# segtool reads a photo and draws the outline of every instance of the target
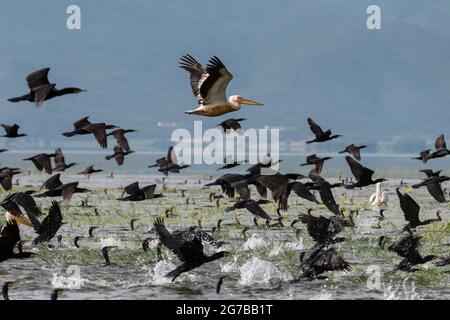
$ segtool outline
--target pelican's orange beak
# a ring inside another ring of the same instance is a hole
[[[241,104],[248,105],[255,105],[260,106],[264,104],[252,100],[244,98],[239,98],[238,102]]]
[[[5,217],[8,222],[15,220],[16,222],[24,225],[29,227],[33,227],[31,221],[26,218],[22,216],[17,216],[10,214],[12,213],[8,213],[10,212],[6,213]]]

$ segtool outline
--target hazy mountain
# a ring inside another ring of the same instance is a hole
[[[342,142],[373,143],[405,138],[416,148],[440,133],[447,133],[450,95],[449,1],[376,1],[382,9],[382,30],[369,31],[366,27],[366,7],[374,1],[268,1],[125,1],[77,1],[82,13],[82,29],[74,32],[66,28],[66,8],[73,1],[47,1],[45,6],[31,1],[4,1],[0,2],[0,96],[3,102],[0,106],[1,123],[17,123],[35,139],[28,139],[29,145],[67,142],[66,146],[71,147],[74,141],[61,137],[61,132],[70,129],[72,122],[85,115],[98,120],[138,129],[133,139],[145,140],[144,148],[152,148],[152,143],[167,144],[172,128],[157,127],[158,122],[176,122],[177,126],[191,129],[193,120],[201,118],[184,115],[183,110],[196,105],[188,84],[188,75],[176,65],[180,56],[188,52],[205,64],[211,55],[218,55],[234,75],[228,94],[240,94],[266,103],[262,108],[244,107],[238,117],[247,117],[246,126],[261,127],[268,125],[285,127],[281,137],[284,141],[302,139],[311,136],[305,120],[309,115],[324,126],[344,135]],[[73,85],[88,89],[87,93],[47,101],[38,111],[29,103],[12,104],[5,100],[9,97],[26,92],[25,76],[31,71],[46,66],[51,66],[50,79],[60,87]],[[228,116],[213,119],[203,119],[205,128],[214,126]],[[84,141],[83,147],[96,147],[88,138],[73,140]]]

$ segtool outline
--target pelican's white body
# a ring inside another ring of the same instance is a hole
[[[388,200],[388,198],[387,193],[382,190],[382,182],[381,184],[380,182],[376,184],[376,192],[370,196],[369,201],[373,207],[380,207],[387,204]]]

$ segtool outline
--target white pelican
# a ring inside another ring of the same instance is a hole
[[[376,184],[376,192],[370,196],[369,200],[372,206],[377,207],[379,207],[383,205],[386,205],[388,201],[388,196],[386,192],[382,191],[382,182],[381,184],[380,182]]]
[[[261,103],[244,98],[238,95],[230,96],[228,100],[226,98],[226,89],[233,76],[226,68],[219,58],[215,56],[210,59],[208,64],[205,68],[190,55],[185,55],[180,59],[179,66],[190,73],[190,81],[193,93],[197,99],[199,106],[197,109],[189,110],[185,111],[186,114],[192,114],[213,117],[222,115],[231,112],[240,110],[240,104],[251,105],[262,105]]]

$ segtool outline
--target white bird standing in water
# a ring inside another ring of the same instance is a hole
[[[369,199],[370,204],[375,207],[380,207],[387,204],[388,200],[388,196],[386,192],[384,191],[382,191],[382,182],[381,184],[380,182],[376,184],[376,192],[371,195]]]
[[[262,104],[258,102],[244,98],[238,95],[230,96],[228,101],[226,97],[226,88],[233,77],[219,58],[215,56],[210,59],[208,65],[204,67],[199,63],[190,55],[184,55],[180,61],[180,67],[184,69],[190,73],[190,82],[192,90],[198,101],[199,107],[195,109],[185,111],[186,114],[192,114],[213,117],[240,110],[241,105],[253,105],[257,106]]]

